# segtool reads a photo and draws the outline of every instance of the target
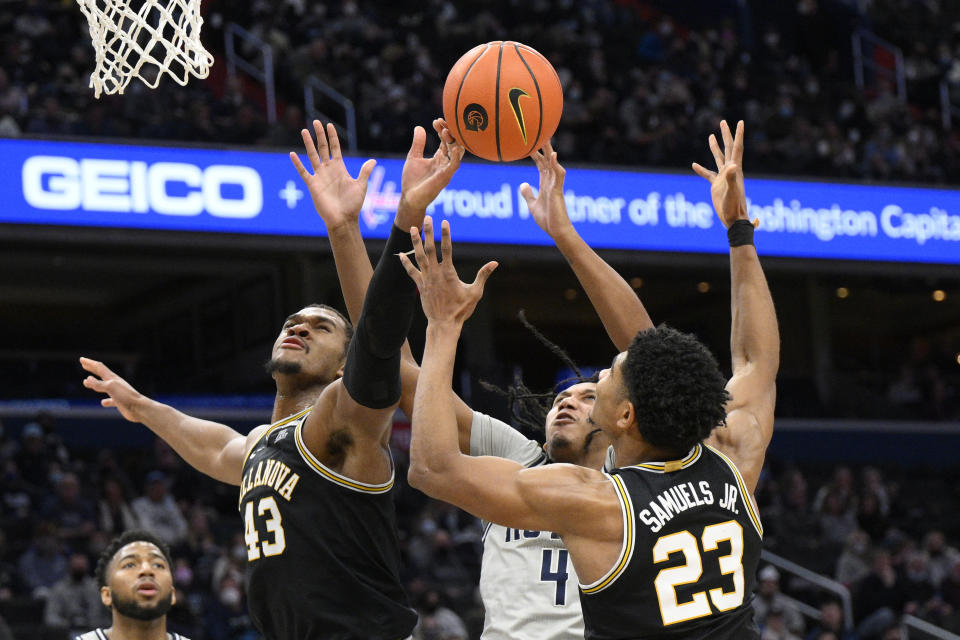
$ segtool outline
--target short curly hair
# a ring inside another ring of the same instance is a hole
[[[726,381],[713,354],[693,335],[684,333],[665,325],[641,331],[633,339],[627,350],[621,369],[628,398],[634,406],[640,435],[650,444],[664,448],[678,455],[682,455],[710,435],[713,429],[725,423],[727,403],[731,397],[725,388]]]
[[[141,530],[130,530],[114,538],[101,554],[96,567],[95,575],[99,588],[107,585],[107,569],[117,552],[125,546],[134,542],[145,542],[153,544],[158,547],[166,560],[171,571],[173,570],[173,563],[169,548],[159,537],[147,531]]]

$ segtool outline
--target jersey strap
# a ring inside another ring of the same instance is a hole
[[[656,473],[670,473],[687,467],[697,462],[702,454],[702,445],[697,444],[683,459],[664,462],[651,462],[632,465],[624,468],[639,469],[645,471]]]
[[[244,458],[243,464],[241,467],[245,466],[250,455],[260,442],[263,439],[277,428],[287,425],[294,421],[299,419],[311,411],[313,407],[311,407],[274,423],[267,428],[248,449]]]
[[[356,492],[370,494],[382,494],[388,492],[394,486],[395,469],[391,454],[391,475],[387,482],[380,484],[369,484],[354,480],[346,476],[336,472],[322,464],[309,450],[304,443],[302,435],[303,421],[295,428],[295,440],[297,448],[303,460],[319,475],[325,479]]]
[[[580,584],[581,591],[587,594],[598,593],[613,583],[623,572],[628,565],[633,553],[635,541],[634,520],[634,511],[630,495],[623,483],[622,479],[617,475],[606,475],[613,484],[620,504],[623,522],[623,545],[619,556],[612,569],[597,581],[587,585]]]
[[[706,445],[709,449],[715,453],[729,466],[735,477],[740,489],[741,496],[745,505],[751,521],[760,537],[763,538],[763,527],[758,513],[750,497],[751,493],[747,488],[743,479],[739,471],[734,462],[716,448]]]

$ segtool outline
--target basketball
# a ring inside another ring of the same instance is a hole
[[[549,141],[559,124],[563,107],[562,87],[555,69],[545,57],[531,47],[513,41],[493,41],[475,47],[462,56],[452,67],[446,79],[443,94],[444,117],[455,138],[472,154],[491,161],[507,162],[526,157]]]

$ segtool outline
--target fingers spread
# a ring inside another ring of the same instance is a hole
[[[320,167],[322,162],[320,157],[318,154],[313,138],[307,129],[302,129],[301,134],[307,155],[312,167],[315,173]]]
[[[102,379],[106,379],[115,375],[106,365],[99,361],[83,357],[81,357],[80,362],[83,369]]]
[[[443,262],[448,268],[452,268],[452,244],[449,221],[443,220],[441,224],[441,254]]]
[[[409,276],[417,286],[417,287],[422,289],[422,277],[420,272],[412,262],[407,254],[401,253],[399,256],[401,262]]]
[[[423,269],[427,264],[436,264],[436,252],[434,236],[433,221],[431,216],[425,216],[423,223],[423,240],[422,249],[424,253],[424,262],[419,263]],[[419,253],[417,255],[418,261],[422,260]]]
[[[527,183],[522,183],[520,186],[520,193],[529,206],[532,206],[536,199],[532,187]]]
[[[322,125],[319,120],[314,120],[313,124],[317,139],[317,146],[321,162],[329,160],[329,152],[326,133],[325,132]]]
[[[358,181],[363,189],[367,188],[368,181],[371,174],[377,163],[375,159],[368,159],[362,166],[358,176]]]
[[[705,168],[697,163],[693,163],[692,166],[693,171],[698,175],[711,182],[717,174],[716,173]]]
[[[415,126],[413,138],[410,149],[407,156],[408,159],[417,158],[422,158],[425,146],[426,138],[426,133],[422,126]]]
[[[290,152],[290,158],[296,169],[301,178],[306,181],[310,176],[310,175],[295,152]]]
[[[709,147],[714,157],[718,170],[723,168],[725,163],[724,156],[720,148],[715,135],[711,134],[708,139]]]
[[[733,161],[740,165],[742,168],[742,160],[744,145],[744,130],[745,126],[743,120],[740,120],[737,125],[736,134],[734,139],[733,152]]]
[[[336,128],[333,123],[328,123],[326,128],[330,146],[331,157],[334,159],[338,159],[342,158],[341,146]]]
[[[496,261],[491,261],[482,267],[478,272],[473,283],[469,286],[479,288],[479,295],[482,296],[486,282],[499,265]]]
[[[721,133],[724,143],[725,161],[732,161],[733,149],[733,138],[729,126],[724,119],[721,123]]]

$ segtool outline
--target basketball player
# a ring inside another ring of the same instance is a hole
[[[484,266],[471,286],[460,282],[452,265],[449,225],[442,224],[443,263],[436,262],[431,218],[424,219],[424,240],[412,229],[418,270],[405,255],[401,259],[419,288],[428,323],[426,348],[414,403],[410,482],[431,495],[455,504],[483,518],[522,530],[558,532],[578,572],[587,638],[758,638],[750,604],[763,534],[752,495],[772,429],[779,341],[772,301],[752,243],[753,225],[748,219],[739,161],[742,157],[742,122],[735,139],[723,122],[724,153],[710,136],[718,174],[695,165],[695,172],[709,179],[715,206],[729,233],[733,279],[733,376],[726,386],[712,355],[694,338],[666,327],[641,331],[600,375],[590,419],[612,441],[618,467],[609,474],[571,465],[557,464],[528,469],[509,459],[461,456],[450,388],[456,346],[463,323],[471,314],[496,263]],[[723,444],[730,458],[708,444]],[[711,435],[726,417],[726,427]]]
[[[101,404],[116,407],[127,420],[143,423],[169,443],[189,464],[215,478],[240,486],[239,509],[244,521],[248,558],[246,583],[251,619],[267,640],[374,638],[395,640],[409,635],[417,620],[400,586],[398,545],[393,495],[394,469],[388,445],[392,417],[400,395],[400,351],[413,315],[415,289],[395,255],[411,249],[407,226],[421,222],[427,206],[450,180],[462,159],[463,149],[442,141],[433,158],[423,158],[426,133],[417,126],[401,179],[401,198],[391,233],[372,278],[355,332],[348,321],[331,308],[313,304],[289,316],[275,342],[268,368],[278,386],[271,425],[258,426],[246,438],[226,426],[193,418],[143,396],[101,363],[81,358],[82,366],[93,375],[84,379],[84,386],[108,395]],[[313,175],[291,154],[318,207],[360,210],[374,161],[367,161],[355,181],[346,172],[336,137],[328,139],[316,121],[317,145],[306,130],[302,132]]]
[[[485,523],[480,589],[486,612],[483,639],[582,638],[583,622],[577,590],[577,577],[560,538],[551,532],[521,531],[493,523]],[[581,382],[558,394],[540,424],[545,430],[546,442],[542,448],[505,423],[481,413],[472,411],[460,398],[454,395],[461,453],[473,455],[489,455],[508,458],[529,467],[555,462],[565,462],[600,469],[610,440],[585,419],[594,399],[595,382]],[[631,286],[584,242],[569,221],[563,197],[564,171],[548,143],[543,152],[532,155],[540,174],[540,197],[535,197],[528,184],[520,188],[538,225],[550,235],[574,271],[597,310],[613,343],[624,350],[636,332],[654,326]],[[323,211],[318,211],[327,224],[348,309],[359,309],[371,270],[363,245],[356,219],[335,219]],[[419,369],[413,361],[404,362],[404,380],[401,407],[410,416]],[[758,459],[750,464],[762,465],[763,449]],[[730,443],[716,443],[723,451]]]
[[[538,640],[546,637],[556,640],[583,638],[583,621],[577,590],[577,578],[560,537],[548,531],[522,531],[487,522],[484,529],[480,589],[486,612],[483,639]],[[516,429],[486,414],[475,412],[455,394],[460,449],[464,454],[501,456],[531,467],[553,462],[563,462],[601,469],[610,441],[586,420],[593,402],[595,382],[589,381],[576,384],[558,394],[538,426],[545,429],[546,443],[542,445],[521,435]],[[560,189],[559,207],[548,208],[548,199],[527,198],[534,218],[555,240],[600,311],[611,335],[626,335],[625,323],[653,325],[631,287],[582,240],[569,223],[562,197],[562,178],[540,153],[534,158],[540,171],[542,192]],[[358,317],[372,270],[358,225],[358,211],[325,208],[321,201],[316,209],[326,224],[346,305],[352,319]],[[405,352],[401,409],[411,416],[419,369],[409,352]],[[456,145],[442,118],[435,125],[442,140]]]
[[[112,611],[112,625],[106,629],[98,628],[80,635],[74,640],[190,640],[182,636],[166,632],[166,615],[175,601],[175,592],[171,570],[172,562],[169,549],[159,538],[145,531],[131,530],[113,539],[101,554],[96,570],[102,603]]]

